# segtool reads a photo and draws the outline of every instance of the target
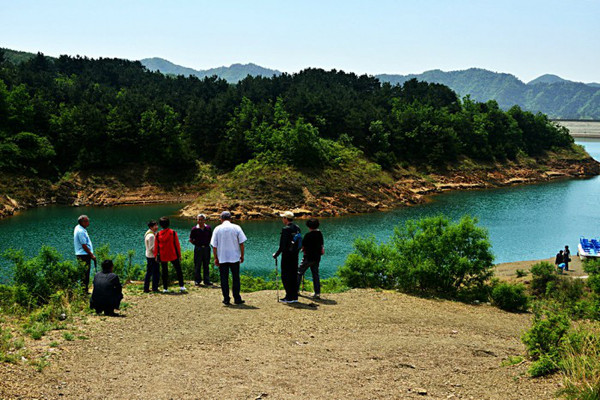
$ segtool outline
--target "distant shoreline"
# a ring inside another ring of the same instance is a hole
[[[600,120],[551,120],[554,122],[562,126],[567,128],[570,132],[571,136],[575,138],[588,138],[593,139],[597,138],[600,139]]]

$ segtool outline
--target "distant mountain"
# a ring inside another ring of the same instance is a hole
[[[421,74],[403,75],[394,75],[384,74],[375,76],[383,82],[389,82],[393,84],[401,84],[406,81],[413,78],[424,81],[443,84],[451,88],[461,96],[470,95],[473,100],[480,101],[496,100],[502,109],[507,109],[516,104],[526,110],[536,112],[540,111],[552,118],[563,119],[600,119],[600,84],[595,83],[589,84],[569,81],[554,75],[543,75],[526,84],[514,76],[506,73],[498,73],[482,69],[473,68],[467,70],[446,72],[438,70],[427,71]]]
[[[190,68],[184,67],[174,64],[167,60],[160,58],[147,58],[139,61],[148,69],[154,71],[159,71],[165,74],[182,75],[186,76],[191,75],[201,78],[213,76],[217,76],[231,83],[236,83],[248,76],[261,76],[268,77],[281,75],[280,71],[266,68],[253,64],[234,64],[228,67],[225,66],[206,70],[197,70]]]
[[[532,85],[540,83],[543,83],[550,84],[562,82],[568,82],[568,81],[556,75],[550,74],[545,74],[529,82],[528,85]]]

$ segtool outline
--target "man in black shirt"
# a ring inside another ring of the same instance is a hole
[[[93,291],[90,300],[90,308],[94,309],[98,315],[104,311],[105,315],[116,316],[114,309],[119,309],[121,301],[123,297],[122,292],[122,287],[119,279],[117,275],[113,273],[113,264],[112,260],[105,260],[102,264],[102,271],[96,274],[93,281]]]
[[[320,288],[319,265],[321,257],[324,253],[324,243],[323,236],[319,229],[319,220],[312,218],[305,222],[310,231],[304,236],[302,243],[302,250],[304,254],[303,258],[298,270],[297,284],[299,289],[302,278],[305,272],[310,268],[313,279],[314,293],[313,298],[320,299]]]
[[[199,214],[197,217],[198,224],[192,228],[189,240],[194,246],[194,263],[195,267],[194,274],[195,285],[199,286],[202,279],[202,275],[204,275],[204,284],[208,286],[212,285],[210,278],[210,272],[209,268],[211,256],[211,249],[210,244],[212,236],[212,229],[209,225],[205,223],[207,217],[203,214]]]
[[[299,250],[294,244],[294,238],[297,233],[300,233],[300,229],[297,225],[293,223],[294,215],[291,211],[287,211],[280,215],[283,219],[284,227],[281,232],[279,247],[277,251],[273,254],[273,258],[277,258],[280,254],[282,255],[281,264],[281,279],[287,295],[279,302],[288,303],[298,303],[297,281],[298,259]]]

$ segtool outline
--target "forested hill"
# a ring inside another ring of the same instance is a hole
[[[556,127],[543,115],[534,115],[515,106],[505,113],[494,100],[482,104],[468,99],[462,100],[446,86],[413,80],[394,86],[369,76],[310,68],[293,75],[283,74],[277,77],[248,77],[234,85],[218,78],[174,77],[147,70],[141,63],[118,59],[92,59],[66,56],[50,59],[41,54],[18,64],[10,63],[0,51],[0,170],[56,177],[73,170],[115,168],[124,165],[157,165],[166,170],[196,172],[197,160],[226,172],[247,163],[282,166],[314,172],[364,158],[388,170],[400,165],[412,165],[435,169],[467,157],[473,160],[503,162],[523,155],[536,156],[557,148],[571,148],[573,140],[565,129]]]
[[[473,100],[484,102],[495,99],[503,110],[507,110],[514,105],[519,105],[523,110],[546,113],[552,119],[600,119],[600,83],[582,83],[566,80],[555,75],[545,74],[526,84],[513,75],[474,68],[466,70],[446,72],[439,70],[428,71],[421,74],[402,75],[382,74],[374,76],[384,82],[389,82],[393,84],[402,84],[411,79],[446,85],[456,92],[461,98],[469,94]],[[159,71],[168,75],[195,76],[201,78],[214,76],[235,84],[249,75],[255,77],[259,76],[266,77],[279,76],[282,72],[252,64],[234,64],[228,67],[222,67],[205,70],[197,70],[180,66],[160,58],[148,58],[140,61],[151,71]],[[35,54],[4,49],[7,60],[16,64],[33,58]]]
[[[237,83],[249,75],[254,77],[259,76],[268,77],[281,75],[281,71],[265,68],[252,63],[246,64],[233,64],[228,67],[221,67],[204,70],[197,70],[179,66],[161,58],[146,58],[139,61],[151,71],[159,71],[165,74],[190,76],[190,75],[202,78],[216,76],[230,83]]]
[[[479,101],[496,100],[502,109],[506,110],[516,104],[522,108],[529,111],[546,113],[550,118],[565,119],[600,119],[600,85],[594,83],[588,84],[569,81],[554,75],[544,75],[526,84],[514,76],[509,74],[492,72],[487,70],[473,68],[468,70],[447,72],[436,70],[429,71],[416,75],[376,75],[381,81],[396,84],[401,84],[407,80],[414,79],[447,85],[461,96],[470,95],[473,100]]]

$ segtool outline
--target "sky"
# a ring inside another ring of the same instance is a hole
[[[526,82],[544,74],[554,74],[566,79],[583,82],[600,82],[600,0],[414,0],[410,1],[374,0],[227,0],[213,1],[105,0],[101,1],[83,0],[0,0],[0,47],[55,56],[64,54],[93,57],[114,57],[136,60],[152,57],[161,57],[179,65],[196,69],[206,69],[238,63],[252,63],[290,73],[309,67],[343,70],[360,74],[415,74],[434,69],[450,71],[474,67],[512,74]]]

